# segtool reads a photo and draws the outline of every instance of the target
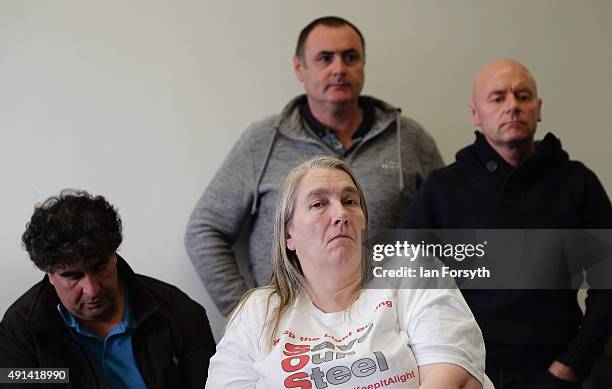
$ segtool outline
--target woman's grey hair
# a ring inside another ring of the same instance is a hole
[[[253,291],[260,289],[270,290],[270,297],[275,293],[278,298],[278,304],[272,312],[272,326],[270,345],[272,345],[274,335],[277,331],[281,317],[294,302],[306,283],[298,258],[295,252],[288,249],[286,241],[287,231],[293,219],[295,208],[297,190],[302,178],[312,169],[324,169],[341,170],[349,175],[359,193],[360,203],[365,219],[365,225],[367,226],[368,216],[366,204],[363,192],[355,176],[344,162],[332,157],[324,156],[316,156],[302,163],[289,172],[280,187],[277,196],[274,220],[274,233],[272,245],[272,275],[265,287],[252,290],[246,293],[230,316],[230,321],[240,309]],[[270,304],[268,299],[268,309]]]

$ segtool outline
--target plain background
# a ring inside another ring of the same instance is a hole
[[[124,242],[119,251],[135,270],[177,285],[206,307],[217,340],[224,324],[194,271],[182,244],[185,226],[193,206],[239,135],[251,122],[280,111],[287,101],[304,90],[292,73],[291,60],[298,31],[315,17],[333,14],[352,20],[365,34],[367,57],[365,93],[387,100],[424,125],[434,137],[447,163],[453,161],[455,151],[474,140],[467,107],[472,79],[482,66],[498,57],[512,57],[526,64],[535,76],[543,102],[543,118],[537,138],[553,130],[573,158],[582,161],[597,173],[608,193],[612,193],[611,132],[612,0],[540,0],[326,1],[176,1],[0,0],[0,219],[0,316],[17,297],[43,277],[20,247],[20,237],[36,203],[70,186],[105,195],[119,210],[124,224]]]

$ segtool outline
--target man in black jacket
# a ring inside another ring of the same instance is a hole
[[[569,229],[610,228],[611,212],[610,201],[595,174],[579,162],[571,161],[556,137],[549,132],[540,143],[533,140],[540,116],[542,101],[538,96],[536,84],[530,72],[521,64],[511,60],[498,60],[485,67],[475,79],[470,107],[472,123],[480,128],[474,144],[459,151],[453,164],[431,173],[414,197],[402,223],[402,228],[547,229]],[[577,306],[575,289],[557,290],[463,290],[465,297],[482,329],[487,349],[487,374],[499,388],[579,388],[581,380],[587,377],[609,335],[612,322],[612,294],[607,290],[590,290],[584,317]]]
[[[206,380],[209,359],[214,352],[215,345],[204,309],[174,286],[134,273],[116,251],[122,240],[121,221],[115,209],[101,196],[93,196],[85,192],[64,191],[57,197],[52,197],[36,208],[21,240],[35,265],[46,273],[44,279],[35,285],[11,306],[0,323],[0,366],[12,368],[69,368],[69,388],[202,388]]]

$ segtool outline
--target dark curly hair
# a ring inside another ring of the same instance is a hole
[[[65,189],[57,196],[51,197],[41,204],[37,204],[33,214],[22,236],[23,247],[27,250],[31,259],[38,268],[44,271],[52,271],[56,265],[69,265],[83,260],[86,266],[93,267],[108,260],[122,242],[122,226],[120,218],[114,207],[101,196],[94,196],[85,191],[70,189]]]

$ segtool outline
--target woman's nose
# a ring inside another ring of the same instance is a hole
[[[338,225],[339,224],[347,224],[348,222],[348,218],[346,217],[341,217],[336,219],[334,224]]]
[[[334,225],[343,224],[347,224],[348,222],[348,215],[341,203],[340,205],[336,206],[334,211],[333,222],[334,220]]]

